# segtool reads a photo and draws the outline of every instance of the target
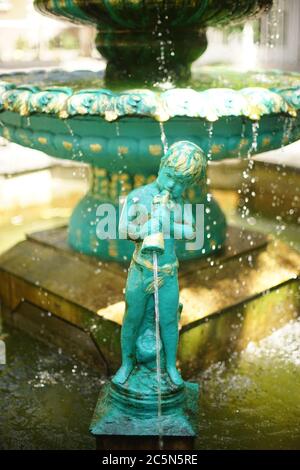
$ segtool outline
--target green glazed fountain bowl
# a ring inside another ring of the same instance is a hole
[[[206,152],[208,160],[215,161],[227,158],[242,158],[283,146],[300,139],[300,75],[293,73],[269,72],[239,73],[216,67],[207,67],[183,88],[112,90],[103,88],[104,83],[100,73],[83,71],[70,73],[60,70],[51,72],[39,71],[0,76],[0,134],[13,142],[42,151],[52,156],[87,163],[91,166],[91,184],[89,192],[74,210],[69,227],[69,242],[75,250],[88,254],[99,255],[102,259],[124,261],[130,259],[133,247],[130,242],[123,240],[98,240],[96,235],[97,209],[102,202],[113,203],[119,218],[119,198],[125,196],[134,188],[154,180],[165,147],[179,140],[189,140],[199,145]],[[201,185],[188,189],[186,197],[194,206],[200,203],[204,205],[208,229],[202,250],[187,252],[181,240],[177,242],[177,252],[180,259],[188,259],[206,255],[222,247],[226,236],[226,221],[222,212],[207,190],[205,180]]]
[[[101,31],[130,29],[141,30],[151,29],[155,27],[159,18],[163,20],[167,18],[168,25],[172,28],[179,28],[189,26],[205,27],[218,24],[218,25],[235,21],[240,21],[247,17],[258,14],[272,5],[272,0],[192,0],[188,1],[184,0],[93,0],[89,1],[83,0],[35,0],[35,6],[37,10],[48,15],[58,16],[75,22],[92,24],[98,27]]]
[[[0,76],[0,131],[2,135],[19,144],[37,149],[56,157],[82,161],[111,172],[121,169],[133,175],[140,173],[149,176],[156,173],[163,151],[164,137],[169,145],[178,140],[190,140],[201,146],[211,160],[220,160],[225,158],[246,157],[251,154],[278,148],[300,138],[300,124],[298,113],[300,106],[300,75],[295,73],[267,72],[239,73],[215,67],[201,69],[201,75],[195,77],[189,87],[171,89],[164,91],[141,89],[122,91],[114,91],[102,88],[103,82],[97,73],[84,71],[69,73],[63,71],[23,73]]]

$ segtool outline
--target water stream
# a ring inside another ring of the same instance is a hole
[[[241,150],[243,149],[241,148],[245,140],[246,136],[246,124],[244,120],[243,119],[242,125],[240,141],[239,151],[238,153],[238,157],[241,158],[242,154]]]
[[[169,147],[168,142],[165,131],[164,124],[165,123],[161,122],[159,123],[160,127],[160,132],[161,142],[163,147],[163,151],[165,155],[166,154],[168,150]]]
[[[157,384],[157,397],[158,395],[157,404],[158,427],[159,441],[159,448],[163,450],[163,441],[162,416],[162,408],[161,385],[161,367],[160,352],[161,348],[160,327],[159,297],[158,292],[159,288],[158,279],[158,269],[157,254],[154,250],[153,255],[153,265],[154,287],[154,294],[155,316],[155,324],[156,346],[156,362]]]
[[[258,152],[258,147],[259,121],[253,122],[251,127],[252,131],[251,144],[248,151],[247,156],[247,167],[243,171],[242,175],[243,179],[242,183],[241,188],[237,193],[242,194],[244,202],[241,211],[241,217],[244,219],[248,217],[250,213],[250,210],[248,206],[249,201],[251,197],[255,197],[255,192],[251,191],[251,185],[256,181],[252,176],[252,172],[254,165],[254,161],[251,157]],[[244,128],[242,132],[245,132]]]
[[[78,137],[74,132],[72,128],[70,123],[65,119],[63,121],[70,137],[72,137],[72,148],[71,150],[72,156],[71,160],[76,161],[80,161],[84,162],[84,155],[82,150],[81,149],[80,142]],[[85,178],[85,172],[83,167],[81,166],[80,166],[73,171],[73,176],[80,176],[81,178]]]
[[[210,122],[208,125],[208,151],[207,156],[208,160],[210,160],[212,155],[212,142],[214,130],[214,126],[213,122]]]
[[[283,135],[282,134],[281,148],[282,148],[288,144],[290,142],[291,136],[294,130],[295,122],[295,118],[291,117],[292,116],[288,116],[284,118]]]
[[[282,45],[284,40],[285,26],[285,12],[286,0],[273,0],[273,5],[271,11],[268,13],[266,25],[265,42],[264,40],[266,46],[271,49],[275,48],[277,46]]]
[[[167,26],[168,22],[167,9],[167,5],[165,4],[162,6],[157,6],[157,18],[156,25],[153,31],[153,35],[159,43],[159,52],[156,58],[158,65],[158,69],[159,73],[158,82],[154,83],[154,87],[160,87],[163,89],[167,89],[172,87],[172,77],[170,72],[167,58],[174,57],[175,53],[174,46],[170,31]]]
[[[74,132],[70,124],[67,119],[64,119],[62,122],[64,123],[68,131],[68,134],[73,138],[75,137]]]
[[[116,121],[115,125],[117,141],[119,141],[120,133],[120,125],[119,121]],[[122,146],[118,145],[117,150],[117,154],[119,159],[124,160],[124,154],[122,152]],[[121,173],[121,171],[118,172]],[[124,167],[123,168],[124,170]]]
[[[251,146],[249,150],[248,157],[249,159],[253,154],[257,153],[258,147],[258,136],[260,124],[258,121],[254,121],[252,124],[252,141]]]

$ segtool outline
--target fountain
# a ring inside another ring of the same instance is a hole
[[[98,32],[96,43],[98,50],[108,60],[105,74],[93,72],[39,71],[0,75],[0,135],[18,144],[40,150],[52,156],[87,163],[91,168],[90,190],[74,210],[67,232],[65,228],[33,235],[0,257],[0,295],[8,309],[15,312],[9,319],[22,317],[17,310],[24,301],[41,309],[46,308],[57,318],[68,324],[88,333],[86,348],[96,354],[108,374],[117,370],[120,354],[118,337],[124,309],[122,294],[126,276],[124,268],[133,255],[133,244],[119,233],[118,222],[125,199],[134,191],[154,185],[161,162],[177,144],[183,141],[201,148],[209,162],[230,158],[248,158],[260,152],[277,148],[300,139],[300,97],[299,73],[264,72],[239,73],[217,67],[204,67],[199,74],[192,74],[191,65],[207,48],[206,31],[208,26],[223,25],[257,15],[272,6],[272,0],[251,0],[218,2],[213,0],[175,1],[63,0],[35,0],[35,7],[43,13],[81,23],[96,25]],[[215,316],[276,288],[283,289],[282,302],[288,306],[297,301],[293,290],[299,270],[296,254],[285,246],[277,247],[261,235],[228,227],[223,212],[209,191],[204,164],[201,175],[186,186],[184,196],[191,205],[194,219],[201,204],[205,223],[203,244],[195,249],[187,250],[185,240],[175,240],[176,254],[184,263],[179,275],[184,309],[181,316],[181,341],[179,345],[179,359],[184,373],[190,373],[208,361],[219,357],[227,346],[227,334],[215,335],[214,352],[205,346],[216,326],[203,325],[204,319],[212,318],[210,325],[217,321]],[[103,402],[113,407],[112,413],[118,419],[128,401],[151,417],[155,413],[148,435],[157,436],[157,423],[168,407],[179,410],[176,418],[187,438],[191,440],[196,432],[186,415],[195,415],[195,410],[186,409],[197,392],[192,386],[181,384],[173,387],[167,374],[164,353],[156,353],[156,362],[153,357],[155,330],[159,350],[159,289],[154,288],[156,306],[145,313],[145,318],[151,318],[150,337],[136,338],[139,364],[143,363],[146,344],[152,351],[149,383],[138,378],[144,366],[129,376],[129,391],[117,380],[107,388],[98,405],[92,430],[96,435],[115,434],[115,427],[107,422]],[[271,305],[247,328],[238,327],[245,337],[236,342],[239,349],[254,336],[261,337],[283,322],[281,312],[270,316]],[[116,220],[114,236],[100,236],[98,228],[103,221],[102,207],[109,205],[112,211],[106,220],[108,225]],[[225,332],[230,330],[234,315],[229,315],[222,325]],[[160,266],[160,256],[155,249],[151,266]],[[162,424],[162,433],[172,437],[170,427]],[[41,322],[33,309],[29,321]],[[94,273],[100,261],[104,267],[99,276]],[[291,319],[292,309],[286,308],[285,321]],[[139,401],[139,385],[146,398]],[[157,380],[161,385],[161,395],[155,388]],[[32,264],[32,253],[38,261]],[[135,429],[141,433],[142,423]]]

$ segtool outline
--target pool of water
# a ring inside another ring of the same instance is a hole
[[[233,356],[229,362],[222,362],[212,365],[199,379],[202,386],[201,395],[200,436],[198,443],[200,449],[300,449],[300,319],[288,324],[257,344],[249,343],[247,348],[242,354]]]
[[[101,385],[104,381],[96,373],[64,355],[62,351],[45,345],[16,329],[5,327],[3,334],[6,345],[7,355],[7,366],[0,366],[0,449],[90,449],[94,447],[94,441],[87,431]]]
[[[215,364],[194,379],[201,384],[198,449],[300,449],[300,319],[290,323],[257,344],[251,343],[242,354],[232,356],[229,361]],[[63,351],[47,346],[15,329],[5,327],[2,336],[5,340],[7,351],[7,365],[0,368],[0,449],[94,449],[94,441],[87,431],[99,391],[104,382],[104,378],[76,361],[64,355]]]
[[[216,66],[203,66],[194,70],[190,79],[181,82],[177,86],[184,88],[191,88],[199,91],[203,91],[209,88],[226,88],[239,89],[247,87],[282,87],[299,86],[300,80],[300,75],[296,73],[276,71],[267,71],[261,70],[244,72],[222,66],[214,65]],[[2,80],[19,85],[37,86],[43,89],[46,89],[53,86],[58,87],[69,87],[76,91],[87,89],[93,89],[106,88],[103,69],[97,72],[85,71],[80,71],[68,72],[61,70],[47,71],[39,70],[30,72],[17,72],[13,74],[4,74],[0,75],[0,81]],[[122,87],[118,86],[114,87],[114,91],[120,91],[132,88],[151,88],[149,85],[127,83],[122,80]],[[166,82],[155,84],[152,89],[155,91],[162,91],[166,89]],[[176,86],[170,83],[168,87],[173,88]]]
[[[257,344],[250,343],[242,354],[231,356],[230,360],[215,364],[193,379],[200,383],[200,405],[198,449],[300,449],[300,319],[290,323]],[[63,351],[46,345],[16,329],[0,325],[0,339],[4,339],[7,351],[7,365],[0,367],[0,449],[94,449],[94,440],[89,434],[88,429],[99,392],[104,382],[104,377],[73,359],[65,355]],[[236,206],[234,197],[231,205],[226,199],[226,214],[229,220],[237,225],[270,233],[299,249],[299,227],[280,224],[260,218],[250,220],[250,224],[236,213]],[[25,226],[11,226],[10,235],[16,241],[29,228]]]

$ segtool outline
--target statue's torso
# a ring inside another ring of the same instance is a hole
[[[153,198],[160,194],[156,184],[150,184],[140,188],[132,193],[131,199],[130,203],[134,203],[141,204],[147,209],[147,216],[145,213],[145,218],[141,221],[144,223],[151,218],[151,215],[153,207]],[[178,263],[175,250],[175,243],[174,238],[170,237],[164,237],[164,252],[158,256],[158,266],[162,267],[165,265],[170,265],[177,267]],[[142,240],[135,241],[136,247],[134,255],[134,261],[139,264],[147,266],[152,267],[153,259],[153,255],[150,253],[141,253],[142,244]]]

